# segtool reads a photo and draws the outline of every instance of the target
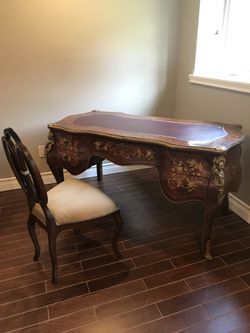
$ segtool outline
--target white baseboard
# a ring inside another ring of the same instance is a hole
[[[245,203],[229,192],[229,206],[232,211],[238,215],[243,219],[250,224],[250,206]],[[142,169],[148,168],[148,166],[137,165],[133,166],[119,166],[114,164],[110,162],[106,163],[104,161],[103,166],[103,173],[104,175],[124,172]],[[19,184],[14,176],[9,178],[0,179],[0,192],[5,191],[16,189],[20,188]],[[96,177],[96,168],[97,167],[93,166],[87,170],[83,173],[79,175],[73,177],[80,178],[85,178]],[[44,182],[46,184],[56,183],[53,174],[50,172],[45,172],[41,174]],[[65,171],[64,173],[65,179],[72,177],[69,172]]]
[[[104,161],[103,166],[103,174],[105,175],[118,173],[136,170],[141,169],[149,168],[148,166],[138,165],[126,166],[122,166],[116,165],[110,162],[106,163]],[[6,178],[0,179],[0,192],[5,191],[7,191],[20,188],[20,186],[18,182],[15,177],[9,177],[11,178]],[[96,170],[96,166],[92,166],[92,167],[88,169],[81,174],[76,176],[72,176],[68,171],[64,170],[64,175],[65,179],[71,178],[72,177],[81,179],[85,178],[96,177],[97,173]],[[55,183],[55,180],[53,175],[52,172],[43,172],[45,173],[41,173],[42,178],[45,184],[48,184]]]
[[[248,223],[250,224],[250,206],[235,196],[233,194],[229,193],[229,206],[232,211],[238,215]]]

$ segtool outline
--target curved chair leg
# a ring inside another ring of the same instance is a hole
[[[55,284],[57,283],[58,271],[57,263],[56,244],[57,235],[58,233],[56,229],[54,228],[50,228],[52,229],[48,230],[48,234],[49,250],[51,262],[52,268],[52,283]]]
[[[37,261],[39,259],[40,253],[40,246],[36,233],[35,228],[35,224],[36,224],[34,216],[31,214],[30,213],[28,220],[28,231],[34,245],[35,250],[35,254],[33,258],[34,261]]]
[[[117,259],[121,258],[121,255],[119,251],[117,243],[121,232],[123,227],[123,220],[119,212],[118,211],[114,218],[117,226],[114,233],[112,241],[112,246],[117,258]]]

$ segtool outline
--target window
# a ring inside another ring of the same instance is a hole
[[[243,91],[250,92],[250,22],[249,18],[250,8],[250,0],[200,0],[200,7],[198,31],[195,67],[193,75],[190,75],[190,81],[194,83],[200,83]]]

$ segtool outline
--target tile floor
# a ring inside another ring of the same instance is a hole
[[[58,239],[59,281],[57,287],[50,283],[50,266],[45,232],[38,230],[43,252],[39,262],[32,262],[33,247],[26,230],[27,207],[24,195],[20,190],[9,191],[0,193],[0,332],[22,332],[61,333],[65,332],[84,333],[166,333],[243,333],[250,332],[250,226],[235,214],[220,216],[216,219],[213,230],[213,260],[207,262],[200,254],[200,241],[203,217],[203,206],[197,202],[177,204],[166,201],[160,190],[156,171],[153,168],[125,173],[105,176],[103,182],[99,184],[94,178],[87,181],[100,187],[120,205],[125,224],[119,245],[122,253],[122,260],[116,261],[111,249],[112,221],[96,226],[85,228],[80,235],[75,235],[70,231],[62,232]]]

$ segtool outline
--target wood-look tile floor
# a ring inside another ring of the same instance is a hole
[[[117,333],[121,332],[134,333],[169,333],[173,332],[192,333],[242,333],[250,332],[250,226],[235,214],[218,217],[215,222],[212,239],[214,259],[206,262],[200,253],[200,242],[203,218],[203,206],[198,202],[176,204],[168,202],[161,193],[156,172],[153,168],[125,173],[105,176],[103,182],[99,184],[94,178],[87,180],[100,187],[120,205],[125,224],[119,245],[122,253],[122,259],[116,262],[111,248],[112,220],[102,225],[88,227],[77,236],[68,231],[62,232],[58,239],[59,283],[55,288],[50,281],[50,262],[48,257],[46,235],[39,228],[39,236],[43,249],[40,262],[32,262],[33,248],[26,229],[27,208],[25,197],[21,190],[17,190],[0,193],[0,332],[32,332]]]

